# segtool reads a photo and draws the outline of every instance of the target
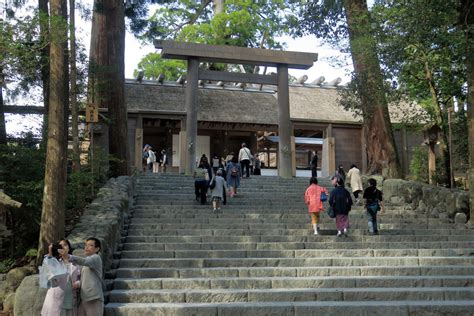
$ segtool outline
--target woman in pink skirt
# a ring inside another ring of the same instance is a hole
[[[329,198],[329,203],[333,210],[336,216],[336,221],[337,235],[338,237],[343,234],[347,237],[349,225],[349,212],[353,203],[350,193],[345,189],[344,184],[344,180],[341,178],[337,178],[336,187],[333,189]]]

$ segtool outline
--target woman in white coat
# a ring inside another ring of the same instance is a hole
[[[61,255],[57,254],[53,254],[58,256],[54,258],[52,251],[52,245],[49,246],[48,251],[48,255],[44,257],[43,265],[55,264],[59,264],[63,265],[66,272],[66,275],[60,277],[54,287],[49,287],[43,305],[41,313],[42,316],[76,316],[78,311],[77,308],[78,296],[77,290],[80,285],[80,267],[75,266],[68,260],[68,256],[72,251],[70,243],[67,239],[62,239],[59,243],[64,251]]]
[[[356,200],[355,202],[358,203],[359,201],[358,195],[363,191],[362,181],[361,178],[360,171],[357,167],[357,166],[353,164],[348,172],[346,176],[346,179],[350,181],[350,186]]]

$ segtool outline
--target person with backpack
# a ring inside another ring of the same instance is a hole
[[[220,205],[223,200],[224,200],[227,190],[227,185],[225,179],[222,177],[223,171],[222,169],[217,169],[216,174],[212,179],[210,183],[209,187],[211,190],[212,203],[213,207],[213,212],[216,213],[220,212]]]
[[[319,235],[319,228],[320,212],[322,212],[324,207],[323,202],[327,200],[328,193],[327,189],[318,185],[318,181],[316,177],[310,177],[310,186],[306,189],[304,197],[305,202],[308,206],[308,211],[310,215],[311,219],[311,223],[314,230],[314,235]]]
[[[227,184],[229,188],[230,192],[229,193],[230,197],[234,197],[237,193],[237,190],[240,185],[240,179],[242,176],[242,171],[241,166],[237,159],[237,157],[233,156],[231,160],[227,165],[226,174],[227,172]]]
[[[377,218],[377,214],[379,211],[383,214],[384,210],[383,195],[381,191],[377,189],[377,183],[375,179],[371,178],[368,181],[369,187],[364,190],[363,199],[365,199],[365,207],[367,211],[368,225],[369,234],[374,235],[378,235]]]

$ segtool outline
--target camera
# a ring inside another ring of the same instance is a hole
[[[61,256],[58,251],[58,249],[62,249],[62,246],[58,243],[54,243],[52,246],[52,256],[58,259],[61,257]]]

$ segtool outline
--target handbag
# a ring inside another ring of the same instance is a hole
[[[46,288],[57,287],[61,279],[67,276],[67,271],[65,266],[54,257],[49,257],[45,256],[43,263],[39,270],[40,275],[39,278],[39,284],[41,288]]]
[[[209,185],[209,187],[211,190],[215,188],[216,184],[216,180],[215,177],[213,177]]]
[[[327,201],[328,197],[326,193],[327,192],[322,191],[320,194],[320,200],[323,202]]]
[[[335,218],[336,216],[335,212],[332,206],[329,206],[329,207],[327,211],[328,216],[331,218]]]

